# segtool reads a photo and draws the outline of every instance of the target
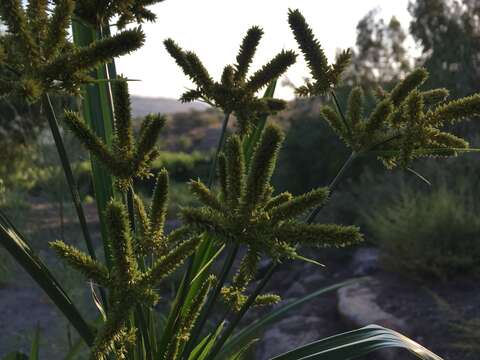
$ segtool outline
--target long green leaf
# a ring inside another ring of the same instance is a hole
[[[37,326],[35,331],[34,338],[32,342],[30,356],[29,360],[39,360],[39,356],[40,328]]]
[[[350,279],[318,290],[308,295],[281,306],[267,314],[263,317],[244,328],[232,336],[230,340],[225,344],[218,356],[219,359],[226,358],[237,350],[249,343],[261,334],[269,326],[281,320],[292,310],[321,295],[338,289],[356,282],[361,281],[361,279]]]
[[[111,105],[111,94],[109,88],[110,84],[106,83],[98,83],[85,86],[83,97],[83,114],[87,123],[102,140],[110,147],[113,139],[113,111]],[[104,220],[104,215],[107,203],[115,194],[113,184],[113,178],[105,168],[96,160],[92,158],[92,173],[95,197],[100,218],[101,230],[106,261],[109,268],[111,263],[106,224]],[[87,46],[98,39],[99,35],[98,32],[77,21],[73,21],[72,28],[74,43],[78,46]],[[105,65],[97,69],[92,75],[95,79],[99,80],[108,79],[108,75]]]
[[[34,280],[46,293],[52,301],[68,320],[87,344],[87,345],[92,346],[94,337],[92,331],[64,290],[45,265],[34,253],[31,247],[19,232],[15,228],[4,214],[0,210],[0,244],[13,256],[17,263],[23,267]]]
[[[355,359],[380,349],[391,348],[402,348],[407,350],[420,359],[425,360],[442,360],[442,358],[409,338],[395,331],[376,325],[370,325],[359,329],[329,337],[298,348],[273,358],[271,360],[344,360]]]

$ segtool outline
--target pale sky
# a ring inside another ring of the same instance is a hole
[[[131,94],[144,96],[177,98],[191,84],[163,47],[163,40],[172,37],[183,49],[195,51],[214,78],[218,80],[225,65],[234,63],[240,42],[248,28],[254,25],[262,27],[265,33],[260,44],[251,69],[255,71],[283,48],[299,51],[287,22],[287,13],[289,8],[299,8],[316,34],[330,59],[334,57],[336,50],[354,46],[357,22],[372,8],[379,8],[381,16],[388,19],[394,14],[407,29],[410,18],[407,9],[409,0],[244,0],[240,1],[226,0],[166,0],[150,8],[159,16],[157,22],[144,24],[143,28],[147,37],[144,47],[132,54],[119,59],[117,63],[118,71],[129,78],[142,80],[138,82],[130,82]],[[298,86],[309,71],[300,55],[295,65],[288,70],[287,77]],[[276,96],[287,99],[293,97],[289,88],[280,88]]]

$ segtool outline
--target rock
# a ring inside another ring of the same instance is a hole
[[[337,291],[338,304],[337,307],[339,313],[343,320],[348,324],[355,327],[362,327],[371,324],[375,324],[387,327],[400,332],[408,331],[408,327],[405,321],[383,310],[376,302],[376,290],[382,285],[375,277],[368,277],[351,285],[343,287]]]
[[[360,276],[371,275],[379,270],[379,250],[376,248],[359,248],[355,253],[352,260],[352,264],[353,274],[356,276]]]
[[[322,319],[314,316],[304,316],[299,315],[289,317],[276,324],[267,330],[262,338],[262,340],[256,350],[256,355],[255,359],[264,360],[269,359],[274,356],[284,353],[304,344],[317,340],[321,337]]]
[[[380,325],[402,333],[408,333],[409,329],[407,323],[402,319],[398,318],[382,309],[376,301],[378,290],[381,286],[381,282],[377,279],[373,277],[368,277],[358,282],[342,288],[337,291],[337,309],[342,321],[352,328],[359,328],[367,325],[374,324]],[[382,350],[377,353],[381,358],[390,360],[396,358],[398,353],[397,350]]]
[[[300,297],[306,295],[306,290],[304,286],[300,283],[295,281],[285,293],[284,297],[287,298],[295,298]]]

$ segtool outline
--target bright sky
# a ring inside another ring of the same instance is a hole
[[[118,71],[129,78],[142,80],[130,83],[131,94],[153,97],[163,97],[178,98],[185,88],[192,86],[163,47],[163,40],[172,37],[182,48],[195,51],[215,79],[220,77],[224,65],[234,63],[240,42],[246,31],[251,25],[260,25],[264,30],[265,34],[260,44],[251,70],[255,71],[283,48],[298,50],[287,23],[287,12],[289,8],[299,8],[316,34],[330,59],[334,57],[336,50],[354,46],[357,22],[372,8],[380,8],[381,16],[388,19],[394,14],[407,29],[410,18],[407,9],[409,0],[244,0],[240,1],[226,0],[167,0],[152,7],[158,18],[156,23],[142,25],[147,37],[146,45],[136,52],[117,60]],[[302,82],[302,78],[308,75],[303,59],[299,56],[298,61],[287,73],[288,78],[297,85]],[[276,95],[283,98],[291,98],[291,91],[287,88],[280,88]]]

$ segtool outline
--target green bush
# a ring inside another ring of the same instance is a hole
[[[157,161],[154,162],[153,167],[154,172],[158,172],[162,168],[167,168],[171,181],[184,182],[191,179],[204,178],[208,175],[208,171],[210,163],[210,156],[196,151],[191,153],[162,151]]]
[[[453,188],[443,185],[427,193],[404,188],[397,199],[391,206],[378,207],[365,218],[371,234],[384,252],[384,266],[418,277],[432,277],[444,279],[461,274],[478,275],[480,268],[480,219],[478,215],[478,202],[472,191],[464,186]]]

